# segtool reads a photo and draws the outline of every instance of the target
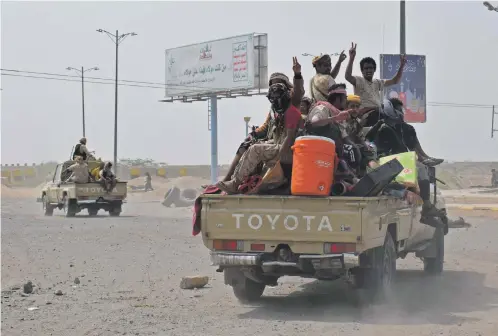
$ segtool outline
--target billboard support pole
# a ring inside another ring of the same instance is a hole
[[[217,95],[212,95],[210,98],[210,106],[211,116],[210,121],[211,129],[211,183],[213,184],[217,183],[218,175],[218,150],[217,127]]]
[[[405,4],[405,0],[401,0],[400,3],[400,54],[406,54],[406,21]]]

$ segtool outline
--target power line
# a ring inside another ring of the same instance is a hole
[[[0,75],[5,76],[19,77],[28,78],[34,78],[48,80],[53,80],[69,82],[81,82],[78,80],[76,80],[64,78],[56,78],[40,76],[36,76],[17,74],[5,74],[3,73]],[[147,88],[164,89],[164,87],[152,86],[147,86],[128,84],[119,83],[117,84],[121,86],[140,87]],[[114,83],[112,82],[107,82],[89,81],[85,81],[85,83],[101,84],[106,85],[114,85]]]
[[[125,80],[118,80],[118,82],[138,84],[146,84],[151,85],[155,88],[160,88],[164,89],[168,87],[177,88],[198,89],[203,90],[207,89],[205,87],[185,85],[169,84],[162,83],[141,81]],[[29,71],[13,69],[3,69],[2,67],[1,71],[11,72],[23,74],[50,76],[53,76],[67,78],[80,78],[80,76],[53,73],[41,72]],[[88,79],[100,81],[111,81],[111,83],[101,83],[93,82],[99,84],[114,84],[115,80],[116,79],[97,77],[84,77]],[[218,91],[225,91],[230,89],[224,88],[209,88]],[[7,75],[14,76],[11,74],[2,74],[3,75]],[[30,78],[42,78],[34,76]],[[43,78],[44,79],[53,79],[51,78]],[[16,77],[24,77],[19,75]],[[117,84],[125,86],[127,86],[123,84]],[[90,82],[89,80],[84,82]],[[146,85],[141,87],[147,87]]]
[[[72,75],[51,73],[30,71],[11,69],[0,69],[1,71],[14,72],[14,74],[8,73],[1,73],[2,76],[18,77],[60,81],[71,82],[76,82],[80,83],[80,77]],[[191,86],[186,86],[145,81],[123,80],[118,80],[118,85],[121,86],[146,88],[157,89],[164,89],[168,87],[177,88],[199,89],[203,90],[207,88]],[[428,102],[427,106],[440,107],[463,108],[492,108],[493,104],[456,103],[446,102]],[[114,85],[115,80],[110,78],[96,77],[86,77],[85,83],[108,85]],[[219,91],[228,90],[229,89],[214,89]],[[72,78],[79,78],[77,79],[70,79]],[[61,78],[55,78],[57,77],[63,77]],[[104,81],[110,81],[108,82],[102,82]]]

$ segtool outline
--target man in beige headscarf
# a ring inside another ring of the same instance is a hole
[[[310,97],[314,102],[321,101],[327,101],[328,92],[330,87],[335,84],[336,84],[335,80],[340,70],[342,62],[346,59],[346,56],[343,51],[342,51],[336,64],[332,70],[332,68],[330,55],[326,54],[323,54],[319,56],[315,56],[312,61],[313,66],[316,70],[316,74],[312,78],[310,82]]]
[[[68,167],[65,171],[66,172],[70,170],[71,174],[67,181],[69,182],[82,183],[88,183],[91,175],[90,174],[87,163],[85,162],[81,156],[76,156],[75,159],[76,163]]]

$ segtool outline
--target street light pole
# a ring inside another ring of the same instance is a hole
[[[114,35],[104,29],[98,29],[97,32],[107,34],[108,36],[115,45],[116,49],[115,50],[116,53],[115,58],[116,67],[115,74],[115,107],[114,138],[114,156],[113,160],[114,172],[117,173],[117,136],[118,114],[118,63],[119,45],[126,37],[131,36],[136,36],[137,34],[133,32],[119,35],[118,29]]]
[[[483,5],[490,11],[494,11],[498,12],[498,6],[496,6],[496,7],[490,4],[490,3],[486,1],[482,3],[484,4]]]
[[[405,0],[401,0],[400,3],[400,54],[406,54],[406,23]]]
[[[82,99],[82,123],[83,137],[85,137],[85,109],[84,90],[84,73],[89,71],[98,70],[100,69],[97,67],[95,67],[88,69],[85,70],[82,66],[81,69],[70,67],[65,68],[68,70],[73,70],[80,74],[81,75],[81,79]]]
[[[251,117],[244,117],[244,119],[246,126],[246,139],[249,133],[249,123],[251,119]]]

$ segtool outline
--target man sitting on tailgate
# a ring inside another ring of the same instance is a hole
[[[109,193],[113,190],[117,183],[117,181],[116,177],[112,171],[112,163],[107,161],[104,165],[103,169],[99,172],[99,181],[107,193]]]

